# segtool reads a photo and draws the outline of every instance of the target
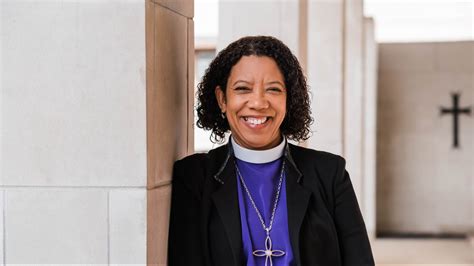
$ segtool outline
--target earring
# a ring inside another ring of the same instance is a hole
[[[226,119],[225,112],[222,112],[221,114],[221,118],[225,120]]]

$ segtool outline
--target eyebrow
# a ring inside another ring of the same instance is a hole
[[[244,80],[238,80],[234,82],[232,86],[236,85],[238,83],[244,83],[249,84],[251,83]]]
[[[266,83],[267,85],[274,84],[278,84],[282,86],[283,87],[285,87],[284,84],[283,84],[279,81],[274,81]]]
[[[272,82],[267,82],[266,85],[277,84],[281,85],[282,87],[286,87],[279,81],[270,81]],[[250,84],[252,83],[244,80],[238,80],[234,82],[232,86],[234,86],[238,83],[243,83]]]

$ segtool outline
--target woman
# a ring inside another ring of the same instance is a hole
[[[220,52],[210,65],[198,87],[198,126],[212,131],[213,141],[221,141],[230,129],[231,137],[227,144],[204,154],[195,154],[176,162],[174,166],[169,239],[169,265],[375,265],[365,227],[343,158],[336,155],[304,148],[287,143],[288,139],[299,141],[307,139],[311,122],[308,90],[305,79],[297,59],[282,42],[272,37],[258,36],[239,39]]]

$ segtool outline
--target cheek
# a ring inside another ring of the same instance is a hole
[[[227,103],[227,108],[228,112],[235,113],[236,113],[242,109],[244,105],[244,101],[242,101],[236,98],[231,98],[233,99],[229,99],[229,101]]]
[[[287,115],[287,110],[286,108],[282,108],[280,112],[280,119],[282,124],[285,119]],[[280,125],[281,127],[281,124]]]
[[[279,107],[280,107],[278,111],[279,111],[282,116],[285,116],[287,112],[287,109],[286,100],[284,100],[280,103]]]

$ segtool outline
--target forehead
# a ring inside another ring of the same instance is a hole
[[[270,57],[266,56],[258,56],[253,55],[249,56],[243,56],[232,68],[228,80],[229,81],[237,79],[244,79],[247,81],[256,81],[263,80],[268,81],[272,80],[277,81],[283,81],[284,79],[283,75],[274,59]]]

